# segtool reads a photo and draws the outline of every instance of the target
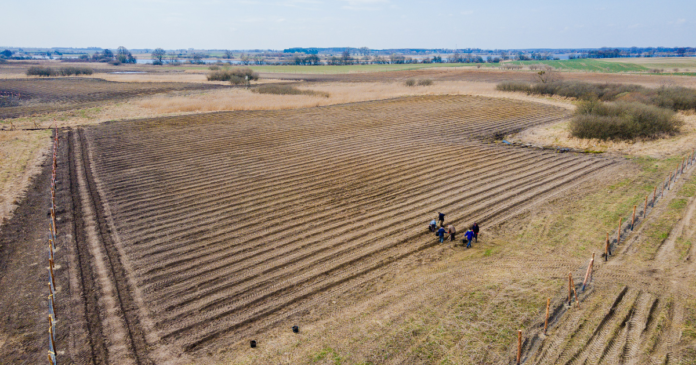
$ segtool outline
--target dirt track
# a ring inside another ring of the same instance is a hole
[[[509,100],[456,96],[450,97],[418,97],[299,110],[221,113],[104,124],[68,135],[71,163],[69,172],[76,225],[71,280],[84,288],[84,294],[70,293],[80,301],[90,350],[95,363],[158,363],[182,353],[219,349],[284,321],[382,274],[394,262],[439,244],[424,226],[438,209],[448,212],[447,220],[461,227],[475,220],[489,225],[543,201],[614,165],[615,161],[595,157],[507,147],[481,142],[491,136],[563,117],[564,109]],[[92,265],[84,265],[87,254]]]

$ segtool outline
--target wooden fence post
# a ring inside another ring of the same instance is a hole
[[[632,216],[631,231],[633,231],[634,227],[635,219],[635,215],[637,207],[637,205],[634,205],[633,210]]]
[[[569,272],[568,277],[568,300],[569,306],[572,302],[572,274],[573,273]]]
[[[517,365],[520,365],[521,361],[521,354],[522,336],[522,330],[518,330],[518,341],[517,360]]]
[[[588,264],[588,268],[587,268],[585,277],[583,281],[582,288],[583,293],[585,289],[589,279],[592,267],[594,260],[594,253],[593,251],[592,257],[589,263]]]
[[[619,225],[617,237],[617,246],[619,245],[621,236],[621,230],[622,222],[622,218],[620,218],[619,221]]]
[[[548,334],[547,333],[548,321],[549,315],[550,301],[551,297],[547,298],[546,311],[545,321],[544,330],[544,335]]]
[[[656,196],[657,186],[655,186],[654,191],[652,203],[653,208],[655,204]]]
[[[576,304],[576,305],[579,310],[579,302],[576,290],[577,289],[573,288],[573,292],[575,296]]]
[[[605,247],[605,261],[608,261],[608,256],[610,255],[609,248],[609,234],[608,232],[606,236]]]
[[[644,210],[643,218],[645,218],[647,214],[647,208],[649,195],[646,195],[645,201]]]

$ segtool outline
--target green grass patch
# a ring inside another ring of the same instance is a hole
[[[311,357],[312,362],[317,362],[326,359],[332,360],[334,365],[339,365],[343,364],[346,359],[340,355],[337,351],[330,347],[326,347]]]
[[[641,65],[629,63],[611,62],[594,59],[575,59],[573,60],[558,60],[536,61],[517,61],[505,62],[512,64],[525,66],[542,64],[547,65],[559,70],[570,71],[586,71],[611,73],[626,72],[646,72],[650,69]]]

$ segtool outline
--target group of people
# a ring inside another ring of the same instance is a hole
[[[456,230],[454,226],[450,224],[445,228],[444,222],[446,214],[439,212],[437,218],[432,220],[429,225],[429,230],[439,237],[440,243],[444,243],[446,233],[451,241],[456,241]],[[461,243],[467,247],[465,248],[471,248],[472,241],[475,240],[478,242],[477,237],[478,239],[479,227],[475,221],[472,226],[464,233],[464,238]],[[438,221],[440,226],[438,229]]]

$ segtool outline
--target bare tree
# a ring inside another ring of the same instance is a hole
[[[561,80],[560,74],[552,67],[549,66],[542,70],[539,71],[534,74],[534,80],[541,83],[550,83]]]
[[[151,57],[154,59],[153,64],[158,65],[162,65],[163,63],[163,59],[166,53],[162,48],[157,48],[151,53]]]
[[[234,57],[234,56],[231,50],[225,50],[224,53],[224,58],[227,59],[233,59]]]
[[[178,63],[178,54],[175,52],[171,52],[167,54],[167,57],[170,63]]]
[[[343,64],[346,65],[352,64],[353,59],[350,54],[349,49],[348,51],[347,49],[343,51],[341,58]]]

